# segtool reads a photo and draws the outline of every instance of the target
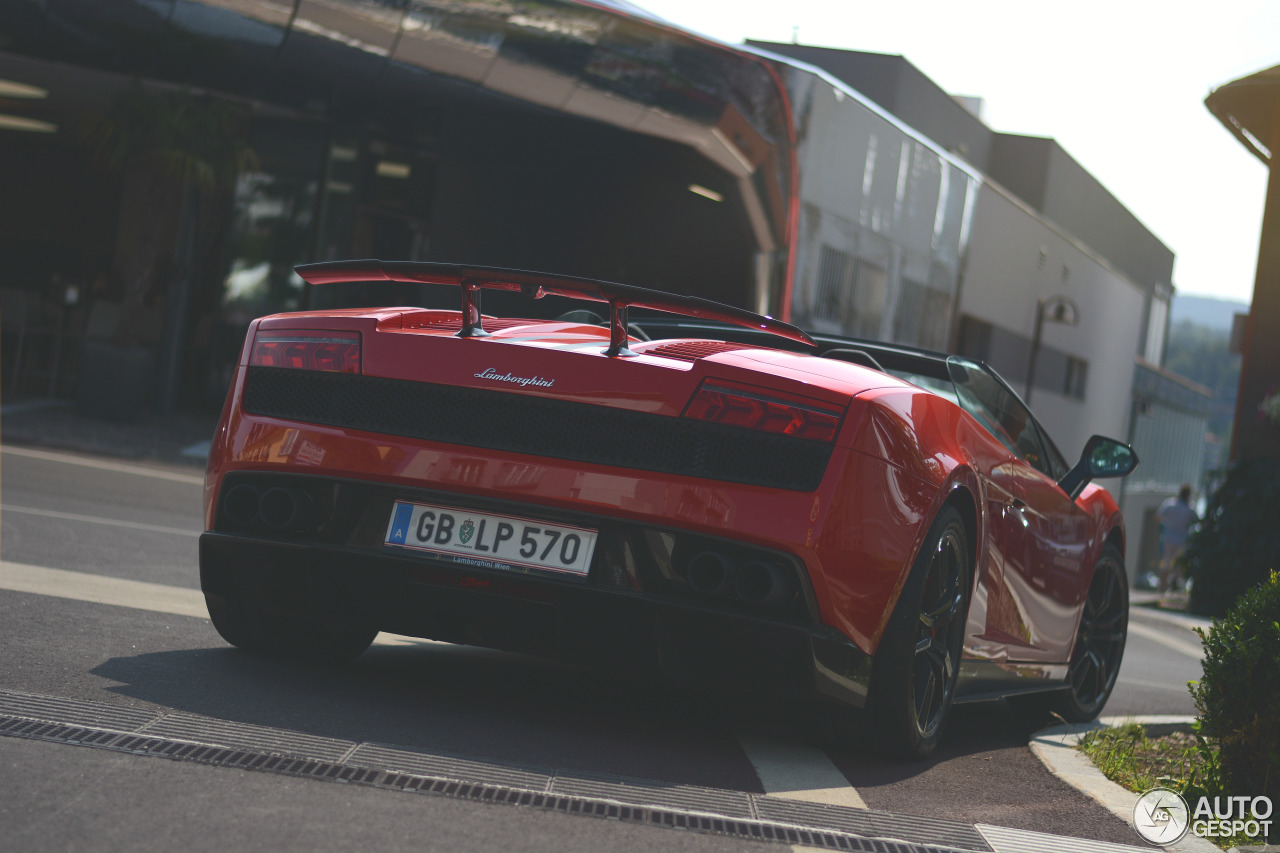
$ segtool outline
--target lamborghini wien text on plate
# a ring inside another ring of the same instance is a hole
[[[297,272],[312,285],[390,281],[455,286],[461,309],[351,308],[273,315],[251,323],[210,454],[200,552],[201,583],[214,626],[229,643],[255,652],[338,660],[355,658],[383,631],[512,650],[581,658],[626,672],[646,671],[863,708],[887,747],[900,755],[923,756],[936,746],[952,704],[1006,696],[1075,721],[1097,716],[1114,686],[1125,643],[1128,607],[1122,518],[1112,497],[1091,480],[1126,475],[1138,462],[1127,445],[1095,435],[1071,465],[1005,382],[983,363],[869,341],[816,337],[767,317],[708,301],[589,279],[483,267],[369,260],[302,265]],[[482,315],[480,295],[497,290],[531,317]],[[558,319],[535,319],[566,298],[578,301]]]

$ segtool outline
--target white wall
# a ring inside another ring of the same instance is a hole
[[[1042,343],[1089,362],[1084,401],[1035,387],[1030,405],[1070,463],[1075,460],[1089,436],[1096,433],[1127,440],[1137,342],[1146,323],[1142,291],[1089,250],[1051,224],[989,179],[979,188],[958,311],[1031,339],[1039,296],[1068,296],[1079,308],[1078,326],[1044,323]],[[1023,383],[1010,382],[1020,394]]]

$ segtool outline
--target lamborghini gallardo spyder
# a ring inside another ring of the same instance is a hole
[[[1138,461],[1128,446],[1096,435],[1070,465],[1014,392],[987,366],[967,359],[878,343],[813,337],[783,322],[709,301],[596,280],[485,267],[371,260],[304,265],[297,272],[312,285],[390,281],[456,286],[461,309],[352,308],[273,315],[251,323],[209,458],[200,577],[213,625],[234,646],[269,654],[348,660],[364,652],[379,631],[532,653],[583,658],[613,668],[762,688],[779,696],[816,697],[860,708],[892,752],[925,755],[937,744],[953,702],[1032,696],[1071,721],[1097,716],[1115,683],[1125,644],[1128,606],[1123,524],[1116,502],[1091,480],[1125,475]],[[591,307],[552,319],[482,314],[480,295],[496,290],[517,301],[567,297]]]

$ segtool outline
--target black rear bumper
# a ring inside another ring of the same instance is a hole
[[[223,533],[204,533],[200,541],[201,582],[205,595],[299,613],[322,613],[338,607],[356,612],[384,631],[445,641],[581,660],[624,671],[659,673],[676,679],[775,695],[820,695],[857,707],[865,705],[871,658],[831,629],[778,623],[621,589],[473,568],[394,552],[338,545],[302,544]]]

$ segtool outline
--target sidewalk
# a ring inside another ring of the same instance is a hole
[[[1130,589],[1130,609],[1139,609],[1144,613],[1163,622],[1180,625],[1189,629],[1199,628],[1207,632],[1212,625],[1212,620],[1189,612],[1187,608],[1187,597],[1185,592],[1175,593],[1158,593],[1153,591],[1135,590]]]
[[[200,467],[205,464],[209,442],[216,427],[216,417],[181,414],[158,417],[144,417],[135,423],[118,423],[80,415],[71,400],[34,399],[0,404],[0,442],[138,459],[148,459]]]

